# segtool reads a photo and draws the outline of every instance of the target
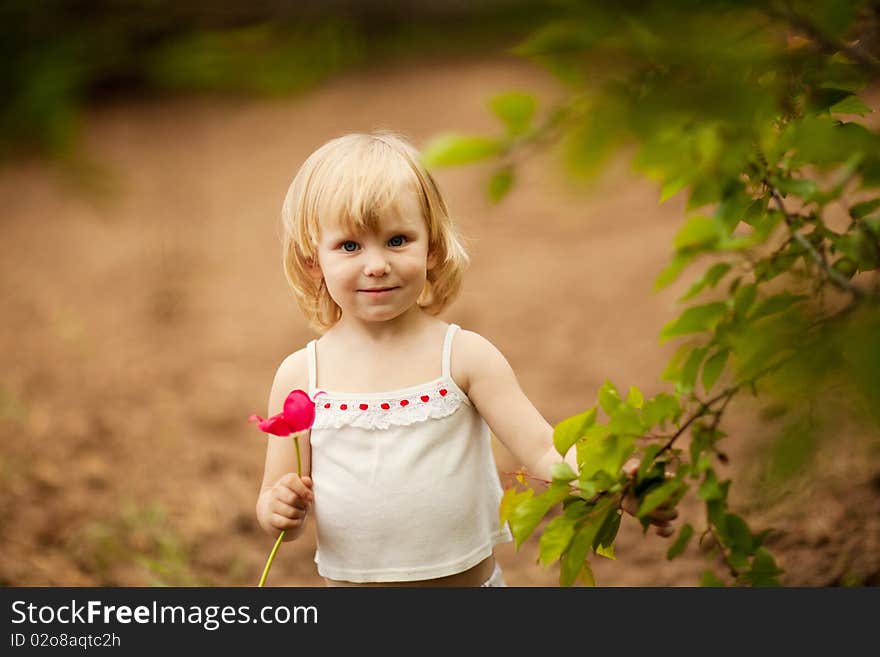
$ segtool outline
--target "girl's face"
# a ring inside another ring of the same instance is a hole
[[[341,308],[344,317],[356,317],[365,321],[387,321],[395,318],[415,306],[425,284],[428,270],[435,265],[434,257],[428,251],[428,231],[418,198],[413,190],[403,188],[398,195],[396,204],[379,216],[375,228],[364,232],[352,233],[336,222],[325,222],[321,228],[321,236],[318,246],[318,267],[314,273],[323,276],[329,294]]]

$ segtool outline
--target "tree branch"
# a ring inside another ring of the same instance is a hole
[[[796,30],[803,33],[806,37],[825,50],[833,52],[841,52],[858,65],[866,72],[873,75],[880,73],[880,61],[869,52],[857,45],[853,46],[838,40],[826,34],[816,25],[807,18],[788,8],[772,2],[762,9],[769,16],[783,20]]]
[[[765,181],[779,209],[782,213],[794,239],[806,250],[817,264],[826,274],[831,282],[838,287],[850,293],[857,299],[863,299],[865,294],[861,289],[854,285],[844,276],[830,267],[819,252],[815,248],[801,233],[797,232],[793,225],[791,216],[786,209],[780,194],[777,189]]]

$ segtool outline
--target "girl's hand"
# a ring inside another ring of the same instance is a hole
[[[264,516],[269,526],[277,530],[286,532],[285,541],[290,535],[290,540],[297,537],[304,524],[305,520],[314,498],[312,478],[308,476],[301,477],[295,473],[288,473],[280,478],[266,493],[266,501],[264,505]]]
[[[678,510],[662,505],[646,516],[650,524],[654,525],[656,534],[662,537],[669,537],[676,531],[671,521],[678,517]],[[638,511],[639,503],[638,497],[634,493],[631,485],[628,492],[621,504],[622,509],[635,517]],[[634,479],[641,463],[640,459],[634,457],[629,459],[622,468],[625,474],[630,480]]]

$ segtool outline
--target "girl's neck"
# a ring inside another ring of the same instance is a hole
[[[426,314],[417,304],[392,320],[371,322],[354,317],[343,316],[325,335],[347,342],[354,342],[371,345],[383,345],[393,342],[401,342],[420,333],[429,326],[440,321]]]

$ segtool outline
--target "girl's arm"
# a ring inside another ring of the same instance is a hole
[[[527,470],[531,474],[545,480],[551,480],[550,470],[552,465],[563,461],[553,445],[553,428],[538,411],[522,390],[508,361],[493,344],[478,334],[470,331],[460,330],[453,344],[453,374],[461,376],[463,386],[470,399],[488,425],[492,432]],[[570,449],[564,460],[577,472],[575,449]]]
[[[306,514],[311,500],[310,455],[309,431],[299,436],[300,451],[302,462],[302,478],[297,475],[297,459],[293,438],[266,434],[267,447],[264,472],[256,507],[257,520],[264,531],[275,537],[281,529],[285,530],[285,542],[296,538],[302,533]],[[287,395],[294,389],[308,389],[307,353],[304,348],[287,357],[277,369],[270,392],[267,418],[280,413]]]
[[[553,445],[553,428],[542,416],[523,392],[509,363],[497,348],[480,335],[470,331],[461,331],[453,344],[453,374],[461,375],[463,386],[471,400],[494,434],[525,467],[530,474],[545,480],[552,480],[551,469],[553,464],[565,461],[577,473],[576,449],[570,449],[563,460]],[[647,517],[655,527],[660,536],[669,536],[675,531],[670,522],[679,514],[674,510],[661,506]],[[623,501],[622,508],[634,516],[637,508],[636,500],[630,496]],[[632,459],[623,466],[627,476],[633,476],[638,464],[637,460]]]

